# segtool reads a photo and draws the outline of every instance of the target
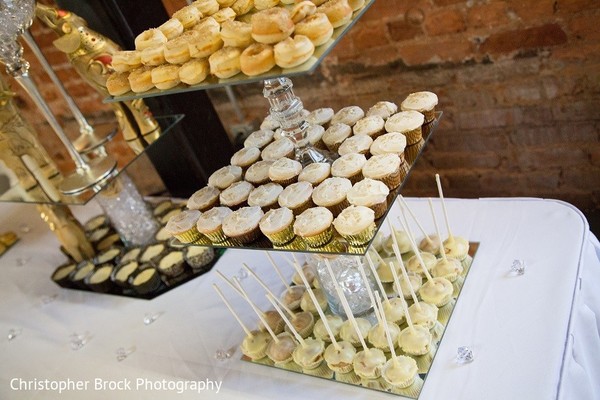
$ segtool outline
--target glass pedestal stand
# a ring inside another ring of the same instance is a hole
[[[285,78],[269,79],[264,81],[264,88],[263,93],[264,97],[268,99],[270,106],[270,114],[280,123],[283,135],[291,139],[295,146],[295,158],[304,166],[314,162],[318,163],[322,162],[331,163],[338,157],[337,154],[328,151],[315,148],[309,141],[307,137],[307,130],[309,125],[305,120],[303,114],[303,104],[299,97],[294,95],[292,82],[289,78]]]

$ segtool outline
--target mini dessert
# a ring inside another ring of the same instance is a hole
[[[225,166],[211,174],[208,181],[208,185],[215,187],[222,190],[230,186],[232,183],[240,181],[242,178],[242,168],[237,166]]]
[[[95,270],[95,266],[92,262],[88,261],[84,261],[79,263],[75,269],[69,274],[69,278],[72,284],[73,285],[80,288],[85,288],[86,286],[83,280]]]
[[[241,350],[244,355],[254,360],[258,360],[265,357],[267,348],[270,344],[272,342],[272,338],[268,332],[256,331],[252,331],[252,335],[247,335],[242,342],[241,346]]]
[[[240,57],[241,53],[241,49],[234,47],[223,47],[223,48],[213,53],[209,58],[210,69],[211,73],[219,78],[225,79],[237,75],[241,70]]]
[[[383,309],[386,321],[389,323],[395,323],[399,325],[402,323],[405,317],[404,304],[404,299],[397,297],[383,302]]]
[[[411,299],[411,287],[416,293],[421,288],[423,279],[421,275],[410,272],[408,274],[408,279],[407,281],[403,275],[399,277],[400,284],[400,288],[403,294],[405,299]],[[394,288],[397,293],[401,293],[400,292],[394,283]]]
[[[199,217],[196,225],[199,232],[207,237],[214,243],[220,243],[228,239],[223,232],[222,227],[223,220],[233,212],[228,207],[215,207],[204,213]]]
[[[141,265],[135,272],[130,275],[128,283],[137,293],[142,295],[151,293],[157,290],[160,286],[162,282],[158,272],[155,268],[148,265]]]
[[[261,129],[251,133],[244,141],[244,147],[247,148],[252,147],[256,147],[262,149],[266,146],[273,141],[274,132],[270,130]]]
[[[373,143],[373,139],[368,135],[356,135],[348,138],[341,144],[337,152],[342,156],[353,153],[361,154],[365,156],[369,156],[369,150]]]
[[[352,130],[350,126],[346,124],[340,123],[336,123],[332,121],[332,122],[323,135],[322,139],[328,149],[334,152],[337,152],[342,143],[352,135]]]
[[[120,237],[118,233],[114,233],[107,236],[100,241],[96,246],[96,250],[99,251],[103,251],[111,247],[117,246],[117,247],[121,246],[122,248],[123,244]]]
[[[249,167],[244,176],[245,180],[257,186],[269,183],[270,181],[268,173],[273,161],[266,161],[262,160],[255,163]]]
[[[367,337],[369,342],[372,346],[385,352],[389,352],[390,350],[388,342],[386,335],[386,330],[384,326],[379,324],[376,324],[370,329]],[[391,338],[392,343],[395,343],[400,333],[400,329],[397,324],[388,322],[387,325]]]
[[[291,18],[289,13],[286,9],[277,7],[257,12],[251,16],[252,36],[258,43],[272,44],[280,42],[284,40],[290,36],[294,30],[294,23]]]
[[[245,147],[238,151],[232,156],[230,161],[232,165],[241,167],[242,169],[246,169],[260,159],[261,152],[259,148],[255,147]]]
[[[401,161],[399,156],[395,154],[386,154],[382,155],[373,156],[367,161],[362,170],[363,177],[378,180],[384,183],[391,191],[400,185],[405,175],[402,174],[401,169]]]
[[[348,178],[353,185],[363,179],[362,172],[363,166],[367,163],[366,157],[362,154],[354,153],[350,153],[339,158],[332,163],[331,170],[331,174],[333,177]]]
[[[104,227],[110,224],[107,216],[102,214],[94,217],[89,220],[85,223],[83,227],[86,233],[89,233],[101,227]]]
[[[112,287],[112,283],[110,279],[112,273],[115,265],[108,264],[104,264],[99,266],[96,270],[87,276],[84,281],[85,281],[86,285],[96,292],[104,293],[109,291]]]
[[[319,12],[309,16],[296,24],[295,30],[296,34],[303,35],[310,39],[315,47],[320,46],[330,41],[333,35],[334,28],[325,14]]]
[[[393,233],[398,244],[399,249],[401,254],[404,255],[410,252],[412,249],[409,237],[405,231],[399,231],[394,228],[394,232]],[[392,247],[393,243],[393,239],[390,234],[386,239],[383,244],[382,251],[387,255],[394,255]]]
[[[385,123],[385,128],[387,132],[398,132],[403,134],[406,136],[407,144],[412,145],[418,142],[422,139],[422,126],[424,122],[424,115],[416,111],[402,111],[391,116]]]
[[[234,4],[236,0],[217,0],[221,8],[221,9],[230,7],[230,6]]]
[[[299,312],[292,316],[291,323],[294,328],[300,336],[304,339],[311,335],[314,325],[314,317],[312,313],[303,311]],[[284,331],[291,333],[291,331],[287,325]]]
[[[416,111],[421,113],[424,115],[425,123],[429,123],[435,119],[435,107],[438,103],[438,99],[437,95],[431,92],[424,91],[422,92],[411,93],[401,104],[401,109],[404,111]]]
[[[415,378],[417,378],[418,370],[417,364],[415,360],[407,356],[398,356],[393,359],[388,360],[381,370],[381,375],[386,382],[396,388],[404,389],[410,387],[415,382]]]
[[[427,252],[434,254],[437,256],[441,255],[440,251],[442,244],[439,236],[430,234],[425,237],[420,241],[419,246],[419,250]]]
[[[303,238],[310,247],[320,247],[330,242],[333,236],[332,224],[333,220],[333,215],[326,207],[317,207],[313,208],[309,208],[297,217],[293,227],[295,234]]]
[[[419,356],[424,355],[430,352],[432,337],[430,331],[425,327],[417,325],[410,326],[402,330],[398,338],[398,343],[401,349],[408,355]]]
[[[217,12],[210,17],[214,18],[219,24],[221,24],[228,20],[234,20],[237,16],[234,10],[228,6],[224,8],[222,8]]]
[[[315,268],[307,264],[305,264],[302,268],[302,272],[304,276],[304,277],[309,285],[314,288],[314,282],[316,278],[316,273]],[[304,283],[303,279],[301,277],[298,273],[296,271],[292,277],[292,282],[297,285],[303,285]]]
[[[265,352],[268,358],[274,362],[276,366],[280,366],[289,362],[292,360],[292,355],[298,344],[294,337],[290,333],[286,332],[281,333],[277,335],[278,341],[272,340],[269,342]]]
[[[207,33],[205,32],[219,33],[221,29],[221,25],[214,17],[210,16],[211,17],[206,17],[199,21],[192,29],[198,31]]]
[[[254,6],[257,10],[261,11],[267,9],[272,8],[278,5],[279,4],[279,0],[254,0]]]
[[[291,242],[295,237],[293,230],[294,215],[293,215],[292,211],[285,207],[269,210],[263,217],[259,223],[259,227],[261,231],[274,245],[279,246],[284,245]]]
[[[279,121],[275,119],[276,118],[272,116],[274,115],[268,114],[263,121],[260,126],[260,129],[270,130],[273,131],[278,128],[280,127],[280,125]]]
[[[149,90],[155,86],[152,82],[151,69],[150,67],[141,67],[136,69],[131,72],[128,78],[130,86],[132,91],[136,93],[141,93]]]
[[[167,42],[167,38],[164,34],[160,29],[149,29],[144,31],[137,36],[134,41],[136,50],[143,50],[149,48],[157,47]]]
[[[461,237],[457,236],[453,236],[447,239],[443,242],[444,250],[447,258],[456,259],[462,262],[464,260],[468,257],[469,246],[469,242],[465,239]]]
[[[374,348],[358,352],[353,361],[354,372],[360,377],[367,380],[371,380],[379,378],[381,375],[381,370],[387,359],[382,350]]]
[[[455,282],[457,280],[458,276],[462,274],[464,268],[462,264],[457,259],[447,258],[446,260],[442,259],[437,260],[431,269],[432,276],[444,278],[451,282]]]
[[[119,263],[119,259],[122,252],[122,249],[118,247],[114,247],[106,250],[100,253],[94,258],[94,262],[96,265],[107,264],[111,264],[115,265]]]
[[[192,59],[181,66],[179,70],[179,79],[184,83],[190,85],[194,85],[203,82],[207,77],[210,71],[210,69],[208,61],[204,59]]]
[[[201,214],[201,212],[197,210],[186,210],[170,218],[166,226],[167,231],[181,242],[184,243],[192,243],[200,238],[200,234],[196,228],[196,224]]]
[[[162,224],[167,224],[170,219],[180,214],[183,210],[180,208],[173,208],[160,217],[159,222]]]
[[[314,186],[318,185],[330,176],[331,165],[328,163],[313,163],[306,166],[302,171],[298,177],[298,182],[308,182]]]
[[[314,14],[317,9],[316,5],[310,1],[301,1],[295,5],[291,12],[291,17],[292,21],[296,24],[303,20],[307,17]]]
[[[365,4],[365,0],[348,0],[348,3],[352,10],[355,11],[360,10]]]
[[[131,90],[130,84],[128,78],[130,73],[127,72],[123,73],[114,73],[110,75],[107,79],[106,83],[106,87],[110,95],[115,96],[119,96],[125,94]]]
[[[385,121],[379,116],[374,115],[365,117],[357,121],[353,128],[354,135],[367,135],[374,139],[375,139],[384,133],[385,131],[384,129]]]
[[[300,308],[304,311],[312,313],[315,317],[318,316],[318,312],[316,306],[309,295],[308,291],[306,291],[301,299]],[[327,298],[324,292],[320,289],[313,289],[313,293],[317,299],[318,303],[322,310],[326,310],[328,306]]]
[[[351,181],[345,178],[333,177],[325,180],[314,189],[312,196],[313,201],[316,205],[327,208],[335,216],[339,215],[349,204],[346,198],[346,196],[352,187]]]
[[[444,306],[452,301],[453,291],[454,293],[453,285],[447,279],[441,278],[434,278],[424,283],[419,290],[419,293],[423,301],[436,306],[439,308]]]
[[[324,127],[320,125],[310,125],[306,131],[306,138],[310,144],[317,148],[326,149],[326,145],[324,143],[322,139],[325,131]]]
[[[163,256],[157,263],[158,271],[162,274],[169,277],[175,277],[182,274],[185,270],[185,264],[184,255],[183,251],[172,251]]]
[[[192,30],[185,32],[178,37],[167,42],[164,46],[164,56],[166,61],[172,64],[182,64],[190,60],[191,56],[189,43],[194,43],[200,40],[202,35],[199,31]]]
[[[293,38],[289,36],[286,40],[281,41],[274,46],[274,57],[276,65],[282,68],[292,68],[300,65],[306,62],[313,54],[316,48],[307,36],[296,34]]]
[[[51,277],[52,280],[60,286],[67,288],[71,287],[69,279],[69,275],[75,270],[77,264],[71,263],[67,263],[69,264],[59,266],[54,272]]]
[[[247,14],[254,6],[254,0],[236,0],[231,6],[231,7],[237,15],[237,16],[241,16]]]
[[[162,226],[155,234],[154,237],[155,241],[160,242],[165,242],[169,240],[172,237],[170,233],[167,231],[166,226]]]
[[[409,262],[405,263],[407,271],[424,276],[425,274],[417,256],[413,255],[408,261]],[[425,252],[420,252],[421,258],[425,264],[425,268],[429,271],[433,268],[437,261],[436,257],[433,254]]]
[[[353,10],[349,5],[347,0],[331,0],[326,2],[318,7],[317,12],[324,13],[327,17],[331,23],[334,28],[342,26],[350,22],[353,14]]]
[[[312,125],[320,125],[326,128],[333,117],[334,113],[333,109],[329,108],[320,108],[315,110],[314,110],[308,114],[305,121]]]
[[[254,41],[251,34],[252,30],[251,24],[239,21],[227,20],[221,26],[221,37],[225,46],[245,48],[251,45]]]
[[[175,18],[171,18],[157,28],[159,30],[160,30],[167,40],[170,40],[175,38],[182,34],[184,30],[184,28],[182,24],[179,20]],[[152,45],[148,47],[153,47]]]
[[[323,356],[325,348],[324,342],[318,339],[309,338],[303,341],[305,342],[296,348],[293,353],[293,360],[302,367],[304,373],[309,373],[308,371],[312,371],[317,369],[323,362]],[[319,371],[315,372],[315,374],[319,375]]]
[[[219,3],[215,0],[195,0],[191,5],[197,8],[200,13],[204,16],[208,16],[213,14],[219,11],[220,7]]]
[[[340,213],[333,222],[336,231],[346,239],[351,246],[362,246],[368,243],[373,237],[376,231],[376,226],[374,222],[374,212],[369,208],[362,206],[353,206],[351,205]]]
[[[175,205],[170,201],[172,200],[164,200],[159,203],[154,207],[153,212],[153,216],[157,217],[161,217],[163,215],[168,211],[175,207]]]
[[[398,112],[398,106],[394,103],[386,101],[379,101],[367,111],[367,116],[380,116],[382,119],[386,120],[392,115]]]
[[[344,341],[350,342],[353,346],[357,347],[361,345],[360,339],[357,334],[350,320],[345,320],[340,329],[340,338]],[[358,326],[361,335],[363,339],[367,340],[368,333],[371,328],[371,323],[367,319],[363,318],[354,318]]]
[[[287,186],[297,181],[298,176],[302,170],[302,164],[298,161],[283,157],[277,160],[273,163],[269,169],[269,177],[272,182],[277,183],[283,186]]]
[[[404,159],[404,151],[406,147],[406,137],[402,134],[398,132],[392,132],[380,136],[374,141],[370,148],[371,155],[396,154],[402,159]]]
[[[293,159],[295,152],[295,148],[294,144],[290,139],[286,138],[281,138],[283,139],[276,140],[267,146],[262,150],[261,155],[262,159],[266,161],[276,161],[284,157]]]
[[[291,185],[284,189],[282,193],[279,195],[278,202],[281,207],[287,207],[292,211],[294,215],[299,215],[314,205],[311,197],[313,192],[313,189],[311,184],[307,182],[299,182]]]
[[[281,185],[274,183],[267,183],[256,188],[251,191],[248,197],[248,205],[261,207],[265,212],[273,208],[277,208],[278,204],[278,199],[283,189]]]
[[[331,121],[331,125],[338,123],[342,123],[347,125],[351,127],[355,125],[358,121],[364,117],[364,111],[360,107],[356,106],[349,106],[341,109],[334,115]]]
[[[328,314],[326,316],[327,322],[336,340],[339,340],[339,333],[344,321],[340,316]],[[319,319],[315,324],[313,331],[314,336],[326,342],[331,342],[330,338],[324,323],[322,319]],[[351,344],[347,342],[342,343],[346,343],[354,348]]]
[[[151,263],[153,264],[157,263],[160,258],[168,251],[165,245],[161,243],[158,244],[148,245],[143,251],[140,256],[140,263],[145,264]]]
[[[211,209],[219,204],[219,200],[220,190],[214,187],[210,186],[206,186],[201,189],[197,191],[188,199],[187,204],[187,208],[191,210],[198,210],[202,212]]]
[[[284,331],[285,323],[278,311],[270,310],[263,313],[262,312],[262,316],[267,325],[273,332],[276,336]],[[258,326],[259,330],[264,331],[268,330],[262,320],[261,320]]]
[[[438,308],[434,305],[424,302],[419,302],[412,305],[408,309],[409,316],[414,325],[419,325],[424,327],[430,330],[434,327],[437,321],[438,315]]]
[[[150,47],[145,49],[141,51],[140,56],[141,61],[144,65],[151,66],[158,66],[164,64],[166,61],[164,55],[164,43],[156,47]]]
[[[271,45],[260,43],[254,43],[246,48],[242,53],[240,57],[240,63],[242,72],[249,76],[256,76],[267,72],[273,68],[276,64],[274,50]]]
[[[88,232],[88,238],[93,244],[97,244],[99,242],[104,238],[110,234],[114,232],[111,227],[107,226],[103,226],[101,227],[96,229],[90,232]]]
[[[172,88],[176,86],[180,83],[179,73],[180,67],[177,65],[162,65],[155,68],[151,71],[152,82],[158,89],[165,90]]]
[[[366,178],[357,183],[347,192],[347,199],[350,204],[356,206],[362,206],[369,207],[374,213],[374,218],[377,219],[381,218],[385,213],[387,209],[387,198],[389,194],[389,188],[382,182],[368,178]]]
[[[215,256],[214,251],[212,247],[189,246],[184,249],[184,259],[187,263],[195,272],[205,270],[207,266],[211,263]]]
[[[112,57],[112,62],[111,64],[114,70],[118,73],[122,73],[131,71],[136,69],[142,66],[141,57],[141,52],[136,50],[132,51],[119,51],[114,53]]]
[[[198,34],[193,36],[194,40],[187,43],[190,57],[194,59],[206,58],[209,57],[223,47],[224,44],[220,34],[218,23],[215,20],[216,27],[210,23],[206,23],[194,28],[194,32]],[[228,58],[222,56],[218,61],[222,62]],[[210,17],[209,21],[214,21],[214,19]]]
[[[285,290],[281,297],[281,302],[285,305],[291,310],[294,311],[299,309],[302,296],[303,296],[306,290],[306,287],[302,285],[298,285],[296,286],[292,286]]]
[[[182,24],[185,30],[186,29],[190,28],[194,25],[202,18],[202,15],[198,9],[198,8],[193,5],[188,5],[175,12],[172,17],[179,20]]]
[[[264,214],[260,207],[244,207],[230,214],[223,220],[222,227],[223,233],[230,238],[234,239],[238,243],[244,244],[249,243],[257,239],[260,235],[259,223]]]

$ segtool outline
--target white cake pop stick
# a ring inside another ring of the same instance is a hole
[[[255,337],[252,333],[241,320],[230,304],[226,299],[221,291],[216,284],[213,284],[212,286],[221,298],[224,303],[234,317],[240,325],[246,334],[247,335],[251,337]]]
[[[366,254],[367,262],[371,271],[371,272],[374,276],[380,292],[382,296],[383,296],[385,300],[384,301],[389,304],[389,300],[386,293],[382,283],[376,271],[376,269],[372,260],[369,253],[367,252]]]
[[[268,300],[269,300],[276,310],[280,315],[292,333],[296,339],[301,345],[303,347],[307,346],[304,340],[299,334],[296,330],[293,325],[285,315],[285,313],[280,309],[278,305],[277,306],[276,298],[269,294],[266,295],[266,296]]]
[[[307,289],[307,291],[316,308],[317,311],[327,331],[332,343],[336,350],[340,350],[341,346],[337,342],[325,315],[312,289],[308,283],[306,278],[301,267],[297,263],[293,263],[294,268],[301,278]]]
[[[443,192],[440,179],[439,174],[435,174],[435,177],[439,195],[441,202],[444,216],[447,229],[449,238],[451,241],[453,238],[453,234],[452,234],[449,222],[448,215],[445,204]],[[441,241],[441,236],[440,239]]]
[[[420,312],[422,310],[415,292],[414,289],[410,283],[409,277],[406,268],[402,262],[400,266],[401,271],[403,275],[403,278],[410,284],[408,284],[411,297],[413,300],[414,304],[416,304]]]
[[[217,275],[234,290],[239,295],[243,298],[244,298],[243,294],[241,292],[233,283],[233,282],[223,275],[220,271],[216,271]]]
[[[238,279],[234,277],[234,281],[237,286],[245,299],[259,318],[260,320],[276,343],[279,343],[279,340],[265,319],[263,314],[250,299],[248,295],[241,285]]]
[[[427,269],[423,260],[420,252],[414,241],[414,239],[408,227],[406,222],[406,218],[403,212],[403,208],[401,206],[401,210],[403,218],[399,218],[400,222],[407,234],[408,239],[412,249],[416,256],[428,281],[431,281],[433,278]]]
[[[368,295],[370,299],[376,318],[379,324],[381,324],[381,320],[375,299],[365,272],[363,263],[358,258],[359,269],[363,282],[367,290]]]
[[[408,311],[408,307],[406,301],[402,301],[402,305],[405,315],[408,326],[411,328],[411,331],[414,330],[414,325]],[[399,296],[403,299],[404,299],[404,295],[401,287],[398,288],[399,294]]]
[[[273,294],[273,293],[257,274],[249,267],[244,263],[242,263],[243,267],[252,275],[263,288],[269,294],[275,298],[277,297]],[[283,305],[282,306],[285,310],[287,312],[292,315],[294,314],[292,312],[287,306]]]
[[[428,198],[429,207],[431,212],[436,232],[437,236],[441,239],[439,228],[435,214],[431,198]],[[442,245],[440,249],[440,252],[442,256],[442,258],[447,264],[447,257],[444,250],[443,245]]]
[[[415,215],[411,210],[406,201],[403,197],[402,195],[399,195],[396,200],[398,201],[398,204],[402,203],[402,204],[408,212],[414,221],[417,225],[421,232],[424,236],[427,242],[431,245],[435,244],[434,243],[424,229]]]
[[[391,334],[385,315],[379,294],[375,293],[376,296],[377,306],[380,310],[383,320],[383,324],[385,331],[388,344],[391,353],[394,366],[397,366],[398,364],[394,347],[394,344],[392,340]]]
[[[265,251],[265,253],[271,264],[279,277],[287,289],[291,288],[289,284],[283,276],[280,269],[279,268],[275,262],[270,254],[270,253]]]
[[[328,259],[325,259],[325,261],[328,271],[331,276],[333,282],[341,304],[348,319],[353,327],[362,346],[365,352],[369,350],[363,337],[349,305],[343,291],[339,285],[336,279]]]

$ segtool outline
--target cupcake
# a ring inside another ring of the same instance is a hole
[[[104,265],[99,265],[97,269],[92,273],[87,276],[84,280],[85,284],[95,292],[104,293],[108,292],[113,288],[113,284],[110,278],[112,273],[114,269],[114,265],[110,264],[102,264]]]
[[[242,168],[238,166],[230,166],[232,165],[221,168],[210,175],[208,182],[208,186],[216,187],[217,189],[224,190],[232,184],[241,180],[242,178]]]
[[[321,207],[316,207],[314,208],[310,208],[299,215],[294,223],[293,228],[295,234],[303,238],[310,247],[319,247],[325,245],[332,239],[333,235],[332,225],[333,219],[333,215],[327,208]]]
[[[397,188],[402,182],[404,176],[401,171],[401,161],[399,156],[395,154],[385,154],[371,157],[366,163],[363,168],[362,171],[364,177],[381,181],[391,190]]]
[[[330,176],[331,166],[329,163],[311,163],[304,168],[298,177],[298,182],[310,182],[314,187],[318,185]]]
[[[156,264],[159,273],[168,277],[175,277],[181,275],[185,270],[185,264],[184,255],[183,251],[171,251],[163,256]]]
[[[145,295],[154,292],[159,289],[162,283],[160,276],[157,270],[153,267],[149,265],[142,265],[135,271],[130,276],[128,282],[130,287],[134,288],[134,291],[141,295]]]
[[[293,360],[302,367],[304,371],[313,370],[320,366],[323,361],[323,354],[325,350],[325,345],[323,341],[319,339],[307,338],[302,346],[297,346],[293,353]]]
[[[278,199],[280,195],[283,190],[282,186],[276,183],[267,183],[256,188],[251,191],[248,197],[247,201],[249,206],[257,206],[262,208],[265,212],[273,208],[278,207]]]
[[[170,219],[180,214],[183,210],[182,208],[173,208],[164,214],[160,217],[159,221],[162,225],[167,224]]]
[[[356,206],[363,206],[368,207],[374,211],[374,218],[377,219],[381,218],[385,213],[387,209],[387,198],[389,194],[389,189],[383,182],[367,178],[366,178],[361,181],[356,183],[347,194],[347,199],[350,204]]]
[[[261,359],[265,357],[267,348],[273,340],[268,332],[252,331],[252,335],[247,335],[242,342],[240,347],[243,354],[253,360],[257,360]]]
[[[402,159],[404,159],[404,151],[406,147],[406,137],[402,134],[398,132],[391,132],[380,136],[371,144],[370,151],[372,155],[392,154],[396,154]]]
[[[97,265],[106,264],[110,264],[117,265],[120,261],[120,257],[122,252],[122,248],[118,247],[112,247],[103,251],[96,256],[93,261]]]
[[[164,200],[156,205],[153,210],[153,214],[155,217],[159,217],[163,215],[175,206],[171,201],[172,200]]]
[[[272,182],[277,183],[283,186],[287,186],[297,181],[298,176],[302,170],[302,166],[300,162],[287,158],[281,158],[274,162],[269,169],[269,177]]]
[[[248,168],[245,174],[244,179],[249,182],[256,186],[262,185],[270,182],[269,176],[268,174],[270,166],[273,164],[273,161],[258,161]]]
[[[166,226],[167,231],[182,243],[191,243],[201,238],[201,235],[196,228],[196,224],[201,214],[201,212],[197,210],[186,210],[173,217],[170,218]]]
[[[129,288],[129,277],[138,269],[139,265],[138,261],[131,260],[126,262],[122,262],[115,268],[111,274],[111,280],[118,286],[125,288]]]
[[[76,268],[77,265],[73,263],[69,263],[60,266],[55,270],[51,277],[52,280],[60,286],[67,288],[71,287],[69,276]]]
[[[311,197],[313,192],[313,189],[311,184],[307,182],[298,182],[287,187],[279,196],[278,202],[281,207],[287,207],[296,215],[300,214],[310,207],[314,205]]]
[[[267,212],[262,218],[259,223],[259,227],[262,233],[276,246],[280,246],[290,242],[295,238],[295,235],[293,229],[294,216],[291,210],[283,206],[282,208],[274,209]]]
[[[293,142],[288,138],[284,137],[271,143],[262,150],[261,155],[262,159],[266,161],[276,161],[280,159],[285,157],[293,159],[295,154],[295,147]]]
[[[340,330],[343,323],[343,320],[339,315],[327,314],[325,316],[329,327],[336,340],[338,341],[340,340],[339,335]],[[328,332],[323,320],[319,319],[315,324],[313,331],[314,336],[326,342],[332,342]]]
[[[206,267],[212,262],[215,256],[214,250],[212,247],[194,246],[189,246],[184,249],[184,259],[191,268],[196,272],[202,271],[207,269]]]
[[[151,263],[154,264],[165,254],[168,252],[166,245],[159,243],[160,244],[155,244],[147,246],[143,251],[140,256],[140,263],[145,264]]]
[[[363,154],[351,153],[343,156],[334,161],[331,167],[331,175],[334,177],[347,178],[353,184],[363,179],[362,170],[367,161],[365,156]]]
[[[368,156],[373,142],[373,138],[368,135],[356,135],[348,138],[339,146],[338,153],[342,156],[352,153],[356,153],[361,154]]]
[[[366,116],[378,116],[386,120],[392,115],[398,111],[398,106],[394,103],[386,101],[380,101],[371,107],[367,112]]]
[[[326,128],[333,117],[334,113],[333,109],[329,108],[319,108],[311,112],[306,116],[305,121],[312,125],[318,125],[322,126]]]
[[[342,123],[350,126],[351,127],[355,125],[360,119],[364,117],[364,111],[360,107],[356,106],[349,106],[343,108],[336,113],[332,118],[330,124],[333,125],[337,123]]]
[[[244,141],[244,147],[247,148],[254,147],[262,149],[266,146],[273,141],[274,133],[273,131],[264,129],[260,129],[251,133]]]
[[[222,227],[223,233],[228,237],[235,240],[237,242],[243,244],[249,243],[257,239],[260,235],[259,223],[264,214],[260,207],[244,207],[230,214],[223,220]]]
[[[273,340],[269,340],[265,352],[268,358],[275,363],[275,366],[282,366],[288,363],[292,360],[293,351],[297,348],[298,344],[293,335],[287,332],[283,332],[277,335],[278,341]]]
[[[368,243],[374,236],[376,232],[376,226],[374,222],[374,212],[370,208],[362,206],[350,206],[342,211],[335,219],[333,223],[335,230],[346,239],[351,246],[362,246]]]
[[[389,118],[385,123],[385,130],[388,132],[398,132],[403,134],[406,136],[407,144],[410,145],[417,143],[422,139],[422,126],[424,122],[424,115],[416,111],[402,111],[395,114]]]
[[[306,138],[310,144],[317,148],[323,149],[327,148],[325,144],[322,139],[325,131],[324,127],[320,125],[310,125],[306,131]]]
[[[353,346],[357,347],[361,345],[360,339],[357,334],[360,334],[363,339],[367,340],[368,333],[371,328],[371,324],[368,319],[362,318],[355,318],[358,327],[359,333],[357,333],[353,325],[350,320],[346,320],[342,325],[340,331],[340,338],[344,341],[350,342]]]
[[[232,166],[239,166],[244,170],[260,159],[261,154],[261,150],[257,147],[245,147],[233,154],[230,161]]]
[[[233,210],[243,207],[247,204],[248,197],[252,190],[254,190],[254,186],[248,182],[244,181],[234,183],[222,192],[220,193],[219,197],[220,205],[231,208]]]
[[[378,323],[372,327],[369,331],[368,336],[368,340],[370,344],[374,347],[383,350],[385,353],[390,351],[389,345],[387,339],[387,333],[384,325]],[[400,334],[400,329],[397,324],[388,322],[387,326],[390,333],[392,343],[395,343],[399,334]]]
[[[335,217],[345,208],[349,205],[346,196],[352,187],[352,183],[348,178],[333,177],[325,180],[314,189],[312,196],[313,202],[318,206],[325,207],[331,211]]]
[[[269,130],[273,131],[280,127],[280,124],[278,120],[270,114],[263,120],[263,121],[260,126],[261,131],[262,130]]]
[[[412,93],[401,103],[401,109],[404,111],[415,111],[419,112],[423,114],[425,118],[425,123],[429,123],[435,119],[435,108],[438,103],[438,99],[437,95],[431,92],[425,91],[420,92]]]
[[[425,275],[425,272],[424,272],[418,257],[415,255],[409,258],[408,262],[405,263],[407,271],[415,273],[421,275]],[[425,252],[420,252],[421,258],[425,264],[424,266],[429,272],[437,262],[436,256],[431,253]]]
[[[409,355],[418,356],[427,354],[431,349],[431,345],[432,337],[430,331],[426,328],[415,324],[414,326],[403,329],[398,338],[398,343],[402,351]]]
[[[416,361],[410,357],[406,356],[398,356],[394,359],[388,360],[381,370],[382,378],[389,384],[398,388],[407,388],[413,384],[418,373],[418,369]]]
[[[356,122],[353,128],[354,135],[367,135],[374,139],[376,138],[385,132],[384,126],[385,122],[382,117],[375,115],[371,116],[365,117]]]
[[[205,186],[205,187],[195,192],[188,200],[187,204],[187,208],[191,210],[198,210],[202,212],[210,209],[214,207],[219,205],[219,200],[220,190],[214,187],[210,186]]]
[[[223,232],[222,227],[223,220],[233,212],[228,207],[216,207],[204,213],[199,217],[196,225],[199,232],[209,238],[214,243],[220,243],[226,240],[227,238]]]
[[[356,354],[356,348],[348,342],[344,341],[340,341],[337,346],[332,344],[327,347],[324,354],[324,358],[329,368],[336,373],[343,374],[351,372],[353,368],[352,362]]]
[[[338,149],[343,142],[352,135],[352,130],[350,126],[345,124],[340,123],[336,123],[330,125],[324,133],[322,139],[325,144],[330,151],[337,152]]]
[[[419,290],[419,294],[423,301],[438,307],[442,307],[449,303],[452,299],[454,289],[452,283],[446,279],[437,277],[439,278],[434,278],[424,283]]]

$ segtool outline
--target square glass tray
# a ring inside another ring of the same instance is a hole
[[[254,361],[244,355],[240,359],[250,363],[263,365],[319,378],[397,395],[403,398],[418,399],[423,388],[427,383],[427,376],[432,364],[435,362],[435,353],[442,341],[448,324],[451,318],[465,283],[474,258],[480,244],[476,242],[471,242],[469,248],[468,266],[459,277],[457,281],[461,280],[461,282],[454,284],[454,301],[441,308],[438,317],[438,321],[443,325],[443,331],[439,333],[433,341],[434,346],[431,352],[423,358],[417,362],[419,368],[419,372],[416,378],[418,382],[406,389],[402,389],[391,387],[381,378],[373,380],[363,380],[353,372],[345,374],[336,373],[328,368],[325,361],[317,368],[319,375],[305,371],[303,372],[299,365],[292,361],[282,366],[277,366],[267,357]],[[406,355],[396,347],[396,355]],[[385,353],[388,360],[392,357],[390,352]],[[402,329],[406,327],[406,321],[399,327]],[[412,300],[406,300],[409,306],[412,304]],[[358,346],[357,351],[362,350],[362,347]],[[332,314],[328,309],[325,314]],[[315,323],[320,318],[315,316]],[[314,334],[308,337],[314,337]],[[386,291],[389,289],[384,287]],[[439,316],[443,314],[443,318]]]
[[[121,101],[126,101],[135,99],[167,95],[193,91],[204,90],[227,86],[260,82],[267,79],[298,76],[314,72],[328,54],[369,8],[373,4],[375,0],[366,0],[364,7],[354,12],[351,21],[344,25],[335,29],[332,38],[324,44],[315,48],[314,54],[304,63],[297,67],[284,69],[276,66],[266,73],[256,76],[248,76],[240,72],[232,78],[224,79],[220,79],[211,75],[204,81],[198,84],[190,86],[181,84],[171,89],[166,90],[162,90],[155,88],[143,93],[137,93],[130,92],[124,95],[108,97],[104,99],[105,103]],[[241,19],[249,19],[250,15],[246,15]]]

